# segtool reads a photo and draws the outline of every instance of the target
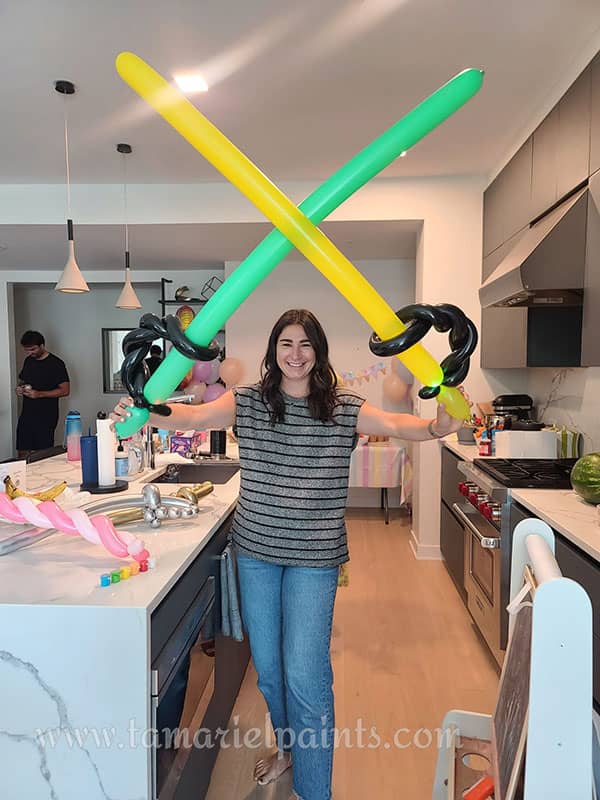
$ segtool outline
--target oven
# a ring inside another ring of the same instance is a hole
[[[511,489],[517,488],[558,489],[570,488],[569,475],[575,459],[497,459],[491,458],[459,463],[459,469],[467,479],[459,485],[459,493],[465,497],[465,502],[454,504],[453,510],[463,526],[465,539],[464,578],[468,609],[498,663],[502,664],[508,640],[508,617],[507,606],[509,602],[512,535],[511,511],[514,505]]]
[[[467,607],[498,663],[502,664],[501,633],[500,629],[502,601],[501,590],[501,546],[500,531],[476,509],[467,503],[462,504],[454,503],[453,510],[462,524],[464,532],[464,586],[467,597]]]

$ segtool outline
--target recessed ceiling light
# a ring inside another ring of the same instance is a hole
[[[208,91],[208,85],[202,76],[197,73],[192,73],[188,74],[174,75],[175,81],[181,90],[185,93],[205,92]]]
[[[399,157],[404,157],[406,156],[408,151],[402,151],[399,155]]]

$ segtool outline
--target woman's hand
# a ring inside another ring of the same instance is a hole
[[[465,420],[461,419],[457,419],[449,415],[445,408],[442,404],[438,404],[437,409],[437,415],[431,426],[435,435],[441,437],[457,431],[463,427]],[[458,387],[463,395],[471,408],[472,402],[462,387]]]
[[[133,401],[131,397],[121,397],[115,407],[109,418],[114,422],[119,422],[124,421],[131,416],[130,409],[133,405]]]

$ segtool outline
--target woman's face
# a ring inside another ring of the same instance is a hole
[[[284,376],[291,380],[303,379],[309,376],[315,365],[315,352],[302,326],[298,324],[293,324],[285,327],[282,331],[277,342],[277,363]]]

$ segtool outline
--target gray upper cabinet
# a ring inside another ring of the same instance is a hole
[[[527,308],[500,308],[492,307],[482,309],[480,337],[480,367],[485,368],[518,368],[527,366]]]
[[[555,107],[539,126],[533,135],[532,172],[532,195],[531,206],[532,218],[536,218],[557,201],[558,197],[557,176],[558,170],[557,163],[559,127],[559,116],[558,107]]]
[[[503,205],[503,242],[505,242],[520,230],[527,226],[531,218],[531,185],[532,163],[532,137],[530,137],[515,154],[503,170],[504,176],[502,197]]]
[[[600,315],[598,310],[600,306],[600,171],[590,177],[587,213],[587,226],[585,270],[584,285],[585,284],[582,329],[582,355],[581,362],[582,366],[596,366],[600,364]]]
[[[600,169],[600,54],[598,54],[592,63],[591,68],[591,123],[590,146],[590,174],[594,173]]]
[[[531,177],[532,137],[530,137],[514,156],[484,193],[484,217],[483,248],[484,256],[488,256],[513,235],[529,223],[531,212]]]
[[[591,109],[591,65],[577,79],[559,102],[558,106],[559,118],[559,126],[557,156],[557,189],[559,199],[589,176],[590,131]]]
[[[500,246],[503,242],[502,205],[502,195],[503,171],[490,185],[484,193],[483,208],[483,255],[486,256]]]

